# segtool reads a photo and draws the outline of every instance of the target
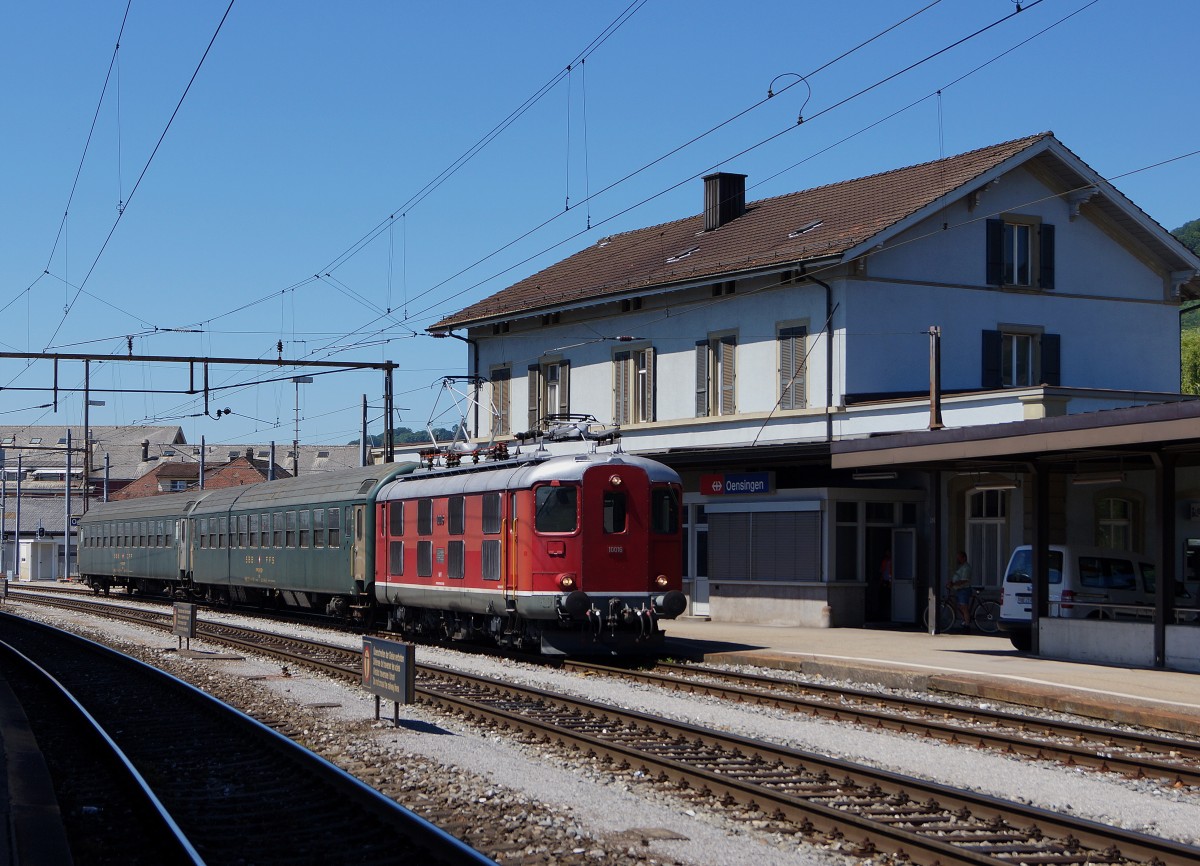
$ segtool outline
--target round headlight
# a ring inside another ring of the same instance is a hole
[[[557,580],[558,586],[565,591],[569,591],[575,588],[576,584],[576,579],[574,574],[570,573],[559,574]]]
[[[669,581],[666,575],[660,574],[654,580],[654,582],[657,587],[664,588],[668,585]]]

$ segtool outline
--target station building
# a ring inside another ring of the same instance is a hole
[[[1052,135],[1043,133],[935,161],[758,201],[746,201],[746,176],[723,172],[704,177],[701,212],[676,221],[600,238],[581,251],[434,324],[430,333],[463,339],[484,411],[473,421],[475,439],[518,442],[559,422],[620,425],[622,448],[672,464],[685,480],[688,548],[685,572],[692,615],[778,625],[857,626],[872,622],[913,623],[959,549],[967,552],[979,584],[997,591],[1008,553],[1032,534],[1032,485],[1022,463],[961,465],[936,473],[901,465],[837,467],[831,455],[839,444],[913,432],[964,430],[1180,402],[1179,305],[1200,295],[1200,260]],[[1083,451],[1051,478],[1050,536],[1147,550],[1160,518],[1152,470]],[[1200,501],[1200,476],[1182,466],[1178,492]],[[587,448],[585,442],[544,442],[551,451]],[[1190,555],[1181,547],[1171,552],[1182,576]]]

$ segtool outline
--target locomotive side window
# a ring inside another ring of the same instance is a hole
[[[449,532],[452,535],[462,535],[465,531],[465,498],[462,496],[453,496],[448,498],[447,508],[448,512]]]
[[[273,528],[273,548],[284,548],[284,516],[283,512],[274,512],[272,516]]]
[[[389,534],[394,537],[400,537],[404,535],[404,502],[400,501],[395,501],[388,504],[389,514]],[[392,572],[399,574],[403,572]]]
[[[460,579],[465,577],[465,542],[461,541],[448,541],[447,560],[447,569],[448,577],[454,579]]]
[[[433,503],[431,499],[422,499],[418,501],[418,526],[417,530],[419,535],[431,535],[433,524]]]
[[[298,524],[296,511],[288,511],[286,514],[286,548],[295,548],[297,541],[297,528]]]
[[[311,546],[311,512],[306,509],[299,512],[299,546],[306,549]]]
[[[389,543],[389,556],[388,573],[392,575],[404,576],[404,542],[394,540]]]
[[[340,508],[332,508],[327,511],[328,527],[328,546],[331,548],[337,548],[341,546],[340,519]]]
[[[577,526],[577,500],[578,488],[570,486],[555,486],[545,485],[536,488],[535,495],[536,508],[535,521],[535,531],[548,533],[557,532],[574,532]]]
[[[325,513],[324,509],[319,508],[313,510],[314,540],[314,547],[319,548],[324,548],[326,544]]]
[[[483,511],[482,515],[483,529],[484,534],[499,534],[502,527],[501,493],[488,493],[483,495]]]
[[[669,488],[654,488],[651,493],[651,531],[660,534],[673,534],[677,532],[679,527],[679,504],[676,491]]]
[[[626,529],[627,520],[626,495],[624,491],[605,491],[603,495],[603,530],[606,534],[623,533]]]
[[[417,546],[417,559],[418,577],[432,577],[432,567],[432,541],[418,541]]]
[[[248,516],[249,536],[249,548],[258,548],[260,527],[258,514],[251,514]]]
[[[491,539],[482,541],[481,552],[481,564],[482,578],[486,580],[499,581],[501,574],[501,560],[502,548],[500,539]]]

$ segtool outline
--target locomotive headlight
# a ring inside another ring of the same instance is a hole
[[[666,575],[660,574],[654,578],[654,582],[657,587],[664,588],[668,585],[669,581]]]
[[[617,487],[621,486],[623,482],[620,476],[615,474],[610,477],[609,482],[613,487]]]
[[[557,581],[559,587],[564,591],[569,591],[575,588],[577,583],[575,574],[571,573],[563,573],[558,576]]]

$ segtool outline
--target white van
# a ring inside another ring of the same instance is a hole
[[[1155,563],[1132,552],[1056,545],[1049,549],[1049,616],[1054,617],[1111,619],[1150,615],[1155,601]],[[1031,644],[1032,596],[1032,547],[1024,544],[1014,550],[1004,576],[1001,603],[1000,628],[1007,633],[1016,649],[1028,650]],[[1189,597],[1184,594],[1177,597],[1179,603],[1185,603]]]

